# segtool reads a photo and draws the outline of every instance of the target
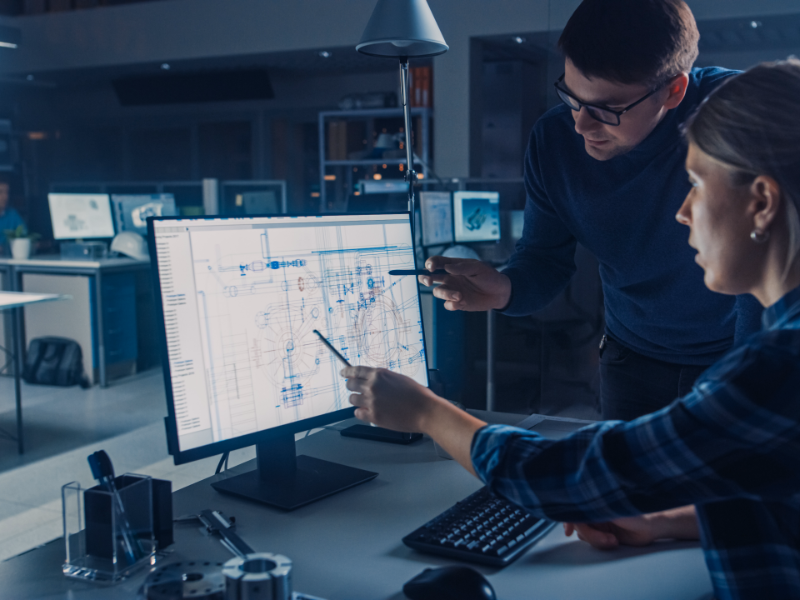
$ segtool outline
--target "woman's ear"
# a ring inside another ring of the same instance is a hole
[[[754,229],[763,232],[768,231],[771,227],[780,210],[782,200],[780,186],[774,178],[764,175],[760,175],[753,180],[750,186],[751,205],[753,214]]]

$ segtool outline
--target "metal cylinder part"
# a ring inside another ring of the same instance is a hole
[[[269,553],[252,553],[243,558],[234,558],[225,563],[222,571],[225,578],[225,600],[291,600],[292,592],[291,575],[292,561],[285,556]]]

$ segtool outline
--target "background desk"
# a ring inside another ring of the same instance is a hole
[[[128,258],[116,258],[93,261],[75,260],[63,260],[58,256],[43,256],[25,260],[0,258],[0,270],[5,272],[6,287],[10,290],[56,293],[70,293],[75,299],[73,310],[80,311],[80,317],[71,319],[66,324],[60,314],[52,326],[37,315],[34,328],[29,325],[28,338],[43,335],[59,335],[76,339],[82,347],[85,367],[90,380],[104,386],[116,375],[132,373],[157,363],[157,348],[154,329],[154,309],[149,261],[140,261]],[[82,289],[74,288],[80,282],[62,279],[58,277],[86,277],[88,282]]]
[[[26,306],[41,303],[70,299],[67,297],[59,295],[28,294],[16,292],[0,294],[0,313],[7,311],[12,312],[13,362],[14,366],[16,413],[16,422],[18,449],[19,454],[24,453],[24,441],[21,396],[21,379],[23,364],[21,359],[22,349],[21,336],[19,330],[19,311]]]
[[[431,441],[427,439],[407,447],[342,437],[335,431],[327,430],[297,441],[298,452],[380,472],[376,479],[289,513],[217,493],[209,485],[218,475],[174,493],[174,514],[178,516],[211,507],[236,517],[238,533],[256,550],[280,553],[292,558],[294,589],[331,600],[402,600],[401,585],[427,567],[454,564],[452,560],[420,554],[402,545],[402,537],[482,485],[455,462],[438,457]],[[537,599],[623,600],[630,599],[666,600],[711,598],[711,584],[698,543],[665,543],[642,549],[627,548],[611,552],[596,551],[574,537],[566,538],[559,526],[515,563],[501,570],[477,566],[490,580],[500,600]],[[144,573],[110,589],[65,579],[59,569],[65,555],[61,539],[0,564],[1,596],[17,600],[51,598],[76,600],[134,598]],[[233,556],[214,538],[203,537],[196,525],[176,525],[174,552],[167,560],[198,559],[226,561]],[[565,435],[546,421],[542,433]],[[230,471],[234,472],[255,467],[252,461]]]

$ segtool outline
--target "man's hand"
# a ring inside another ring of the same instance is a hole
[[[435,256],[426,260],[426,268],[430,271],[445,269],[448,275],[419,276],[420,283],[427,286],[440,283],[433,291],[433,295],[445,301],[444,307],[448,310],[478,311],[497,310],[505,308],[508,304],[511,296],[511,283],[508,277],[490,266],[478,260],[449,258]]]
[[[613,549],[620,545],[637,546],[647,546],[660,539],[699,540],[699,529],[694,506],[685,506],[674,509],[632,517],[620,518],[609,522],[597,523],[563,523],[565,534],[569,537],[575,531],[580,539],[599,549]]]

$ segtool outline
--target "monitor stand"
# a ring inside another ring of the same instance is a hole
[[[294,433],[290,433],[256,444],[257,469],[211,483],[212,487],[217,491],[246,498],[285,510],[292,510],[375,478],[377,473],[351,467],[304,455],[296,456]]]

